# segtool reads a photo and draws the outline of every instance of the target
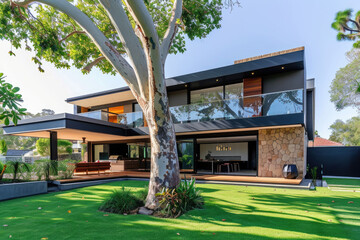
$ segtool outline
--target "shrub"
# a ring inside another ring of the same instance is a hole
[[[3,176],[3,175],[5,172],[7,166],[5,165],[0,161],[0,180],[2,180]]]
[[[133,210],[143,205],[143,202],[139,197],[134,194],[129,191],[131,190],[126,190],[123,186],[121,190],[114,190],[113,192],[108,199],[106,199],[100,207],[99,210],[102,211],[111,213],[115,213],[119,214],[128,213]]]
[[[11,173],[13,174],[13,178],[12,181],[18,180],[17,179],[18,174],[20,174],[26,172],[30,172],[30,170],[29,165],[24,162],[20,161],[8,161],[7,164],[8,168],[9,168]]]
[[[79,161],[70,160],[72,159],[69,159],[61,161],[59,163],[58,169],[61,173],[61,177],[64,179],[71,179],[73,176],[76,166],[76,163]]]
[[[313,185],[316,187],[317,173],[317,168],[318,170],[317,166],[314,166],[314,167],[310,169],[311,174],[312,178]]]
[[[0,155],[6,155],[8,150],[7,144],[6,144],[5,140],[0,140]]]
[[[204,201],[199,190],[196,189],[195,180],[194,178],[189,181],[185,180],[181,182],[177,188],[171,189],[164,188],[161,192],[157,194],[158,199],[159,203],[159,211],[162,216],[167,217],[171,217],[176,218],[190,210],[197,208],[200,208],[204,205]]]

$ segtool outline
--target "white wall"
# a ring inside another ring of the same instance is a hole
[[[211,151],[211,156],[241,156],[241,160],[244,161],[248,161],[248,143],[246,142],[242,142],[238,143],[229,143],[209,144],[200,144],[200,157],[201,159],[205,159],[205,157],[208,153],[208,151]],[[227,147],[231,147],[231,151],[216,151],[216,146],[218,145],[222,145]]]

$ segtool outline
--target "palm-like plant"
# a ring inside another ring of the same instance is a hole
[[[354,48],[360,48],[360,11],[357,12],[353,18],[353,11],[352,9],[348,9],[343,11],[339,11],[336,15],[334,22],[332,24],[332,28],[338,31],[337,39],[340,41],[340,40],[344,40],[357,41],[353,44]]]
[[[25,172],[30,172],[30,170],[29,165],[24,162],[20,161],[9,161],[8,160],[7,165],[13,174],[13,183],[17,178],[18,174]]]
[[[42,180],[43,175],[46,181],[50,181],[51,179],[51,175],[55,175],[57,172],[57,161],[47,160],[39,160],[35,162],[35,171],[38,177],[38,180]]]

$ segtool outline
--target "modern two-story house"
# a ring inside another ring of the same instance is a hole
[[[307,80],[305,67],[304,48],[298,48],[236,61],[232,65],[184,75],[166,79],[168,94],[173,120],[175,126],[180,167],[183,172],[244,175],[267,177],[281,177],[284,164],[296,164],[301,179],[306,173],[306,151],[307,141],[313,139],[314,123],[314,79]],[[74,114],[66,113],[20,121],[18,125],[4,127],[5,134],[39,137],[50,137],[53,143],[58,139],[80,140],[88,144],[87,162],[106,161],[113,161],[113,171],[148,171],[150,167],[149,157],[151,150],[147,124],[140,108],[128,87],[124,87],[71,98],[65,101],[74,106]],[[52,149],[52,159],[56,159],[56,149]]]

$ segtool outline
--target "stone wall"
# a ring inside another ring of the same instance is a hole
[[[263,177],[282,177],[282,169],[284,164],[296,164],[299,174],[299,178],[303,177],[304,167],[304,141],[305,133],[303,127],[297,127],[293,128],[281,128],[273,129],[259,130],[259,163],[258,176]]]

